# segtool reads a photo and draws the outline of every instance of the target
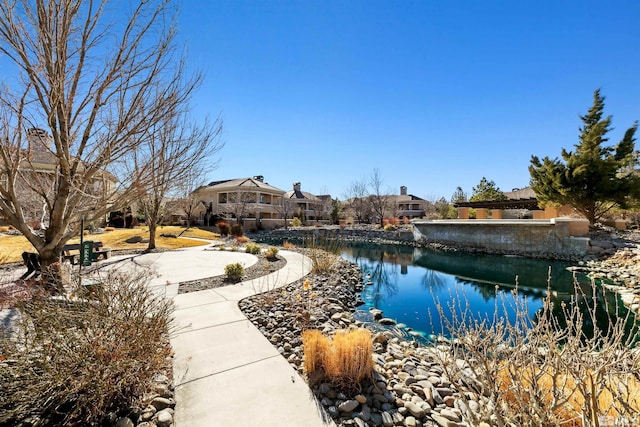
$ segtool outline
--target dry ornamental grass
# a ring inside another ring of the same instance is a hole
[[[372,357],[373,347],[371,332],[366,329],[354,329],[345,331],[338,331],[332,339],[325,336],[318,330],[305,330],[302,335],[305,369],[309,378],[326,379],[332,383],[346,390],[357,389],[362,380],[371,377],[373,370],[373,361]]]

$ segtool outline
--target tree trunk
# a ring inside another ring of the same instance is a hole
[[[44,289],[50,292],[57,293],[64,293],[64,283],[62,275],[62,270],[60,262],[60,257],[62,250],[62,244],[60,244],[52,249],[44,249],[39,252],[41,271],[41,278]]]
[[[149,228],[149,241],[147,249],[147,251],[150,251],[156,249],[156,239],[157,223],[154,219],[150,219],[148,224]]]

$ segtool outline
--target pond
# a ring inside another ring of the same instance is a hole
[[[477,319],[484,318],[492,319],[496,316],[507,316],[514,321],[516,305],[527,311],[531,319],[543,306],[543,300],[549,291],[554,307],[560,307],[562,301],[568,302],[575,294],[576,286],[586,296],[580,299],[580,308],[585,313],[591,303],[593,292],[591,281],[583,275],[575,275],[566,268],[571,265],[563,262],[515,257],[435,251],[399,245],[343,244],[339,249],[343,257],[359,265],[367,283],[362,293],[364,304],[359,309],[366,313],[371,308],[382,309],[384,317],[395,320],[405,332],[419,339],[429,340],[438,335],[449,335],[443,318],[450,320],[453,314],[465,309]],[[612,292],[604,293],[598,285],[595,290],[597,305],[595,324],[600,328],[606,328],[612,318],[626,315],[626,310],[617,296]],[[590,337],[593,324],[586,322],[585,333]]]

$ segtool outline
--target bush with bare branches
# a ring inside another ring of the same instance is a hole
[[[98,422],[109,411],[132,407],[148,388],[152,375],[165,368],[171,351],[168,341],[168,331],[172,307],[170,301],[153,294],[146,285],[146,278],[112,274],[92,286],[91,293],[84,298],[51,297],[37,297],[20,303],[15,307],[16,315],[10,328],[0,332],[0,425],[15,425],[26,418],[40,425],[87,425]]]
[[[585,295],[576,282],[574,295],[566,301],[554,306],[548,291],[541,310],[534,321],[530,319],[525,302],[514,294],[515,318],[497,316],[499,305],[506,305],[506,296],[497,304],[493,318],[479,318],[471,314],[468,307],[449,307],[452,316],[447,320],[443,306],[439,307],[441,320],[452,338],[448,343],[435,346],[432,350],[448,377],[460,392],[465,419],[472,426],[488,425],[499,426],[560,426],[587,427],[639,425],[640,401],[640,352],[636,347],[638,329],[632,314],[618,312],[603,328],[596,315],[598,306],[607,303],[593,283],[593,296]]]

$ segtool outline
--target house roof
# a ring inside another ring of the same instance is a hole
[[[238,179],[233,179],[217,181],[213,181],[206,186],[198,188],[201,189],[205,188],[218,191],[222,191],[226,189],[239,189],[237,188],[246,189],[261,189],[261,190],[279,193],[284,193],[284,191],[276,187],[270,185],[256,178],[236,178]]]
[[[323,200],[322,199],[310,193],[301,191],[299,190],[290,190],[284,194],[284,198],[291,199],[302,200],[306,200],[316,202],[320,202]]]
[[[424,201],[424,199],[414,195],[410,194],[405,194],[407,195],[391,195],[397,203],[403,202],[416,201]]]

